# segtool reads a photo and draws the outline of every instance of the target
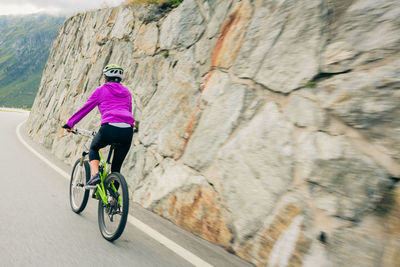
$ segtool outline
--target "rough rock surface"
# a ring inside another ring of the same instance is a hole
[[[102,83],[101,70],[108,62],[125,66],[126,74],[123,84],[131,90],[134,100],[134,116],[141,124],[122,170],[128,182],[134,201],[207,240],[221,245],[259,266],[398,266],[400,242],[400,191],[397,182],[400,178],[400,1],[344,0],[323,1],[319,0],[280,1],[258,0],[184,0],[180,6],[170,11],[158,7],[124,6],[79,14],[67,20],[55,40],[28,123],[31,137],[51,150],[57,157],[72,165],[90,139],[67,135],[60,127],[86,100],[94,89]],[[80,128],[97,129],[100,119],[98,111],[94,111],[79,123]]]

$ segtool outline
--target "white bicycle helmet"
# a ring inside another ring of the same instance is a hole
[[[114,64],[109,64],[111,65],[107,65],[103,70],[103,74],[107,77],[117,77],[121,79],[123,78],[123,74],[124,72],[123,68],[119,66]]]

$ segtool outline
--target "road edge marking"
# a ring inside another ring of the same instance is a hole
[[[25,120],[18,125],[16,129],[16,134],[20,142],[30,151],[36,156],[43,161],[58,173],[62,176],[67,179],[70,179],[70,175],[60,168],[51,162],[34,149],[23,139],[21,133],[20,135],[20,130],[21,126],[28,120]]]
[[[175,253],[192,264],[196,266],[207,267],[213,267],[213,266],[171,240],[152,228],[133,216],[128,214],[128,222],[149,236]],[[70,175],[60,168],[51,162],[34,149],[25,141],[20,133],[20,129],[27,120],[25,120],[18,125],[16,129],[16,134],[20,142],[30,151],[36,156],[43,161],[63,177],[69,180],[70,179]]]

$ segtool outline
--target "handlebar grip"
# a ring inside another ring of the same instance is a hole
[[[61,126],[63,129],[73,129],[67,124],[63,124],[65,125]]]

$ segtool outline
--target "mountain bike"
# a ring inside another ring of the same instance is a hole
[[[106,240],[111,241],[115,240],[121,236],[126,224],[129,208],[129,198],[128,187],[125,179],[122,174],[115,172],[110,173],[110,162],[113,151],[118,144],[111,144],[110,150],[106,161],[99,149],[100,160],[99,169],[99,173],[101,178],[101,182],[94,186],[86,185],[90,178],[90,166],[87,157],[89,153],[86,149],[80,158],[74,164],[71,176],[70,185],[70,204],[73,211],[78,214],[84,210],[88,202],[90,190],[93,190],[92,197],[98,200],[98,222],[100,231],[102,235]],[[71,133],[92,137],[96,135],[96,132],[75,128]]]

